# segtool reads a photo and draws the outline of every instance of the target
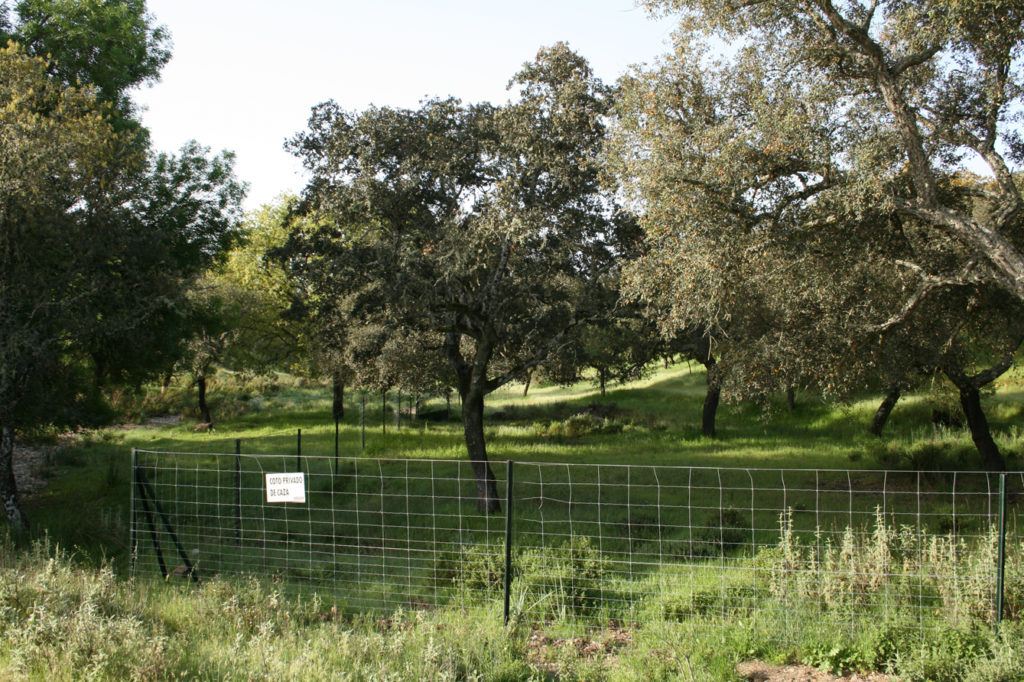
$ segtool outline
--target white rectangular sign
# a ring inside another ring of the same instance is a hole
[[[305,503],[306,499],[305,494],[304,473],[269,473],[265,475],[266,482],[267,503]]]

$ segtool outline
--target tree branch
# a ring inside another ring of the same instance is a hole
[[[897,62],[890,70],[893,77],[897,77],[908,69],[925,63],[941,51],[943,46],[939,44],[930,46],[924,50],[904,57]]]
[[[538,366],[551,357],[570,343],[566,338],[569,331],[580,324],[583,320],[574,319],[570,324],[549,340],[528,360],[498,376],[486,382],[486,392],[490,393],[513,380],[524,373]]]
[[[999,283],[1020,299],[1024,300],[1024,254],[996,228],[991,224],[970,219],[952,211],[922,202],[916,202],[896,197],[893,200],[899,212],[920,219],[952,236],[981,256],[985,258],[993,265],[996,279]]]
[[[942,369],[956,386],[970,386],[979,389],[992,382],[1007,371],[1013,364],[1017,351],[1024,340],[1024,336],[1018,335],[1014,341],[1009,345],[1007,351],[990,367],[974,375],[967,375],[960,363],[946,353],[940,361]]]
[[[811,4],[821,12],[827,23],[853,43],[870,64],[870,76],[882,97],[886,107],[894,119],[910,163],[913,181],[918,194],[923,201],[929,204],[935,204],[936,186],[920,131],[917,126],[916,117],[896,81],[900,73],[888,65],[884,50],[870,35],[868,31],[849,21],[836,9],[831,0],[810,0]]]
[[[873,333],[883,333],[905,321],[919,306],[930,295],[937,289],[975,284],[976,279],[971,276],[978,263],[975,259],[970,259],[956,276],[948,277],[941,277],[933,275],[925,274],[923,268],[913,263],[906,261],[896,261],[897,264],[911,269],[921,275],[922,281],[912,297],[906,302],[900,311],[881,324],[868,326],[867,331]]]

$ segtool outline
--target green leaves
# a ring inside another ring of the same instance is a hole
[[[169,35],[165,27],[152,25],[152,17],[145,12],[145,0],[19,0],[14,7],[19,20],[12,36],[22,43],[29,54],[48,59],[50,72],[66,85],[86,85],[96,88],[99,98],[123,109],[131,108],[126,94],[132,87],[155,81],[161,69],[170,58]]]
[[[104,108],[89,91],[62,87],[48,79],[46,62],[27,56],[18,45],[10,45],[0,51],[0,152],[3,156],[0,166],[0,190],[7,198],[0,210],[7,212],[16,210],[12,202],[17,196],[23,210],[56,198],[64,207],[84,193],[90,180],[101,172],[109,153],[117,148],[117,140],[105,116]]]
[[[520,89],[520,99],[504,106],[467,105],[453,99],[425,101],[417,110],[377,108],[350,114],[331,102],[315,108],[307,131],[297,136],[290,145],[315,175],[303,195],[303,206],[325,222],[316,231],[293,235],[290,264],[322,301],[348,300],[351,318],[440,350],[445,335],[455,335],[449,349],[463,359],[454,363],[474,373],[476,383],[484,382],[492,359],[501,370],[492,382],[504,382],[546,358],[562,333],[577,322],[589,290],[596,286],[601,273],[613,267],[617,224],[598,182],[599,154],[604,134],[603,117],[609,106],[609,90],[594,78],[586,62],[562,44],[544,50],[512,80]]]

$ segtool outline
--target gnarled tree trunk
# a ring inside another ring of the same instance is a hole
[[[6,517],[16,532],[27,532],[29,528],[29,521],[21,508],[13,471],[13,428],[4,424],[0,429],[0,500],[3,504]]]
[[[205,373],[200,373],[196,379],[196,383],[198,395],[198,406],[202,421],[207,424],[212,424],[212,416],[208,405],[206,396],[207,392],[207,379]]]
[[[480,392],[471,391],[462,396],[462,418],[468,454],[476,482],[477,496],[477,508],[482,513],[495,513],[501,510],[495,477],[487,459],[483,427],[484,395]]]
[[[721,380],[717,371],[717,364],[715,358],[709,354],[701,360],[707,370],[706,381],[707,387],[702,412],[701,426],[703,435],[713,438],[716,434],[716,414],[720,402],[721,386]]]
[[[880,436],[891,413],[901,396],[902,390],[900,386],[892,386],[889,391],[877,409],[871,424],[868,429],[869,433],[876,436]]]
[[[973,441],[982,457],[985,468],[992,471],[1005,471],[1005,461],[997,445],[992,437],[990,428],[981,405],[979,388],[971,384],[957,385],[959,391],[961,403]]]
[[[961,405],[974,443],[987,469],[994,471],[1004,471],[1006,466],[1005,461],[997,445],[992,437],[989,425],[982,408],[980,397],[980,389],[1000,376],[1012,366],[1014,356],[1018,343],[990,368],[973,376],[968,376],[955,358],[944,358],[940,365],[942,370],[959,391]]]
[[[494,346],[485,340],[478,340],[472,363],[461,355],[461,336],[456,333],[448,333],[445,338],[444,349],[448,361],[458,380],[458,392],[461,404],[461,415],[468,455],[474,475],[477,493],[477,508],[482,513],[495,513],[501,510],[495,477],[487,459],[483,425],[484,397],[488,391],[487,387],[486,370]]]

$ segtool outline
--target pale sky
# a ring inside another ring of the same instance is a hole
[[[147,0],[148,11],[172,33],[173,56],[157,84],[136,93],[156,149],[175,152],[190,138],[217,151],[228,148],[237,154],[236,173],[250,185],[246,208],[254,209],[284,192],[299,193],[305,182],[299,162],[282,149],[284,141],[304,129],[312,106],[332,98],[347,110],[361,110],[369,105],[415,107],[423,98],[455,96],[465,101],[506,102],[505,85],[524,63],[533,59],[539,48],[563,40],[588,60],[599,77],[613,83],[630,65],[648,62],[668,50],[672,21],[652,19],[629,0],[289,0]]]

